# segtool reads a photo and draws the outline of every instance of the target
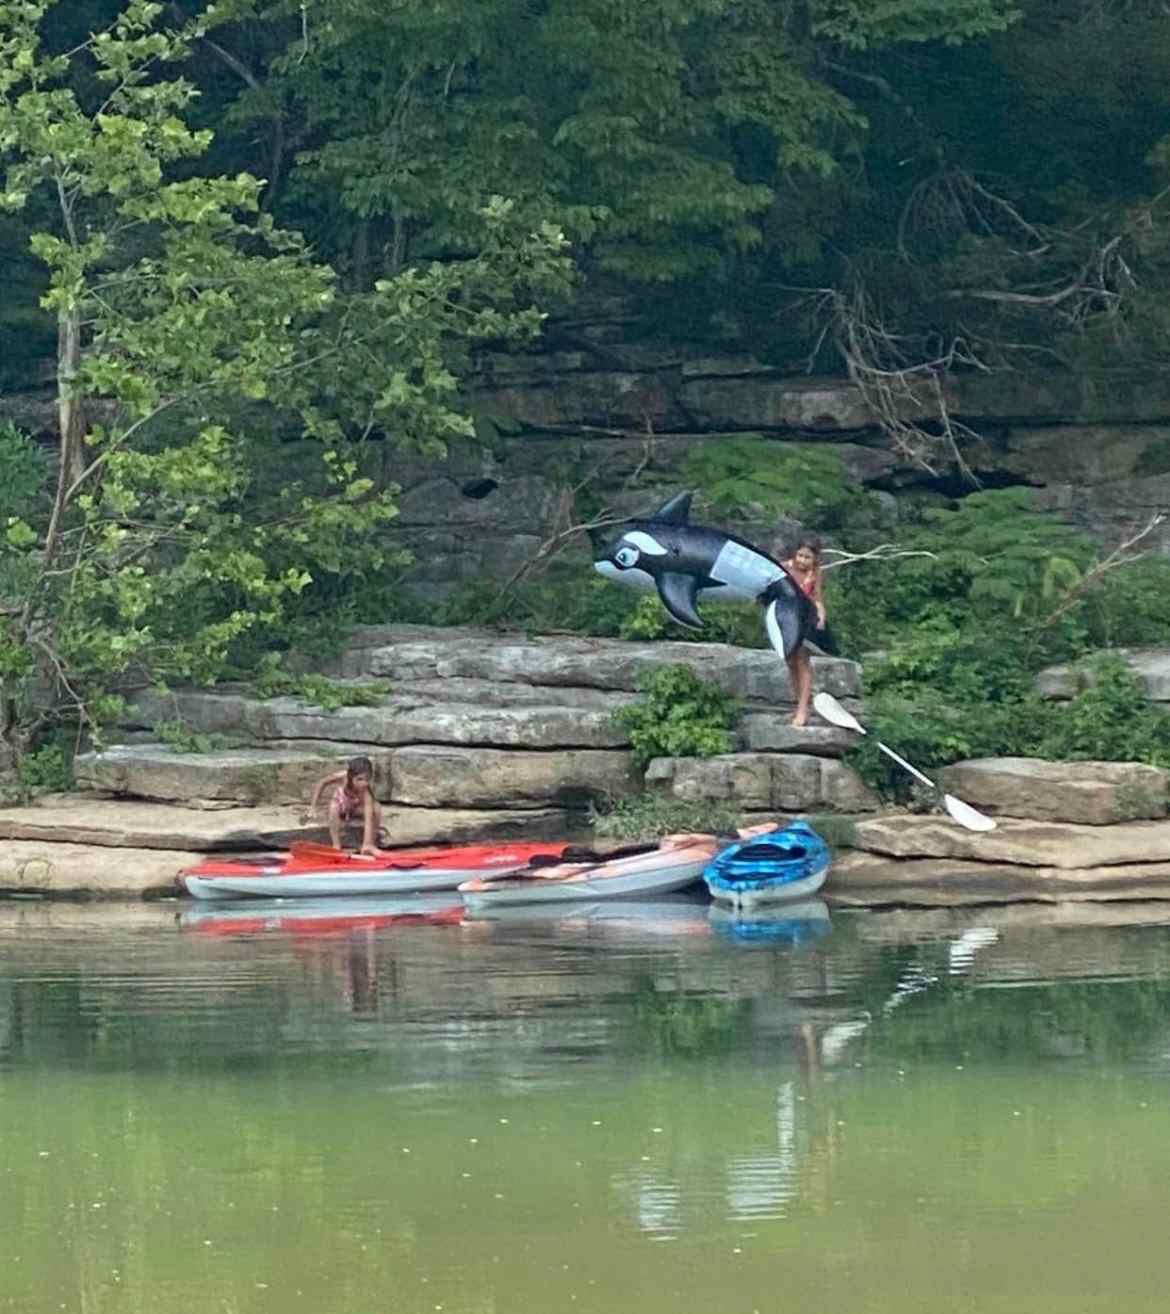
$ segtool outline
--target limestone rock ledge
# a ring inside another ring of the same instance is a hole
[[[645,675],[681,663],[737,698],[742,712],[734,735],[747,765],[732,772],[751,798],[738,798],[735,789],[718,795],[746,809],[823,807],[855,811],[875,805],[839,762],[852,736],[819,722],[798,731],[789,724],[792,703],[787,668],[772,652],[707,643],[640,643],[562,635],[540,638],[471,629],[414,625],[360,626],[330,671],[340,681],[389,680],[387,691],[372,704],[327,710],[295,697],[263,698],[244,685],[140,692],[131,701],[122,725],[129,742],[75,760],[79,788],[104,795],[154,800],[204,809],[303,803],[314,782],[352,756],[366,754],[373,764],[375,794],[385,805],[414,809],[559,810],[583,814],[594,801],[631,796],[643,787],[624,731],[613,713],[631,702]],[[814,685],[851,702],[858,693],[860,671],[853,661],[814,657]],[[183,753],[151,740],[160,724],[177,722],[226,746],[208,753]]]
[[[0,840],[125,849],[207,852],[282,847],[295,837],[309,837],[300,824],[299,808],[235,808],[207,811],[134,800],[110,800],[75,794],[46,795],[27,807],[0,808]],[[0,851],[0,859],[8,848],[7,842]]]
[[[660,758],[652,760],[646,772],[646,786],[684,803],[724,802],[749,812],[785,813],[821,810],[847,813],[876,811],[880,802],[853,770],[837,760],[796,753],[741,753],[702,758]]]
[[[198,861],[198,853],[180,851],[81,844],[65,844],[41,841],[8,841],[0,852],[0,897],[23,896],[65,896],[99,898],[145,897],[175,892],[175,877],[181,869]]]
[[[1004,757],[967,760],[945,768],[939,774],[943,787],[985,812],[1000,816],[1091,825],[1105,825],[1133,820],[1165,818],[1170,810],[1170,772],[1141,763],[1080,761],[1055,762],[1032,758]]]
[[[64,794],[45,796],[29,806],[0,809],[0,858],[14,842],[36,842],[59,848],[70,846],[177,852],[181,854],[280,849],[297,839],[325,842],[328,837],[324,826],[302,824],[300,807],[229,808],[206,810],[147,801]],[[478,838],[580,839],[586,834],[581,813],[556,808],[510,809],[391,807],[384,808],[384,821],[394,843],[407,845],[434,842],[465,842]]]
[[[946,858],[893,859],[880,854],[856,851],[837,855],[822,893],[826,899],[840,906],[876,907],[885,905],[944,907],[1021,902],[1061,903],[1066,902],[1132,900],[1170,900],[1170,862],[1136,862],[1074,868]]]
[[[994,831],[979,834],[963,829],[947,819],[932,816],[892,815],[858,821],[853,828],[855,847],[891,859],[957,859],[976,863],[1028,868],[1049,868],[1071,871],[1149,863],[1170,860],[1170,820],[1135,821],[1106,826],[1010,819],[1001,820]]]
[[[74,767],[77,784],[84,790],[210,809],[248,805],[304,805],[315,783],[356,753],[369,757],[374,769],[374,793],[381,802],[419,808],[481,808],[520,809],[547,806],[582,809],[601,795],[626,795],[639,787],[629,751],[569,748],[557,751],[513,750],[422,744],[387,749],[358,743],[302,743],[283,741],[278,747],[223,750],[197,754],[179,753],[162,744],[135,743],[77,756]]]
[[[577,689],[633,693],[642,674],[680,663],[744,702],[791,704],[792,696],[785,664],[770,650],[740,648],[719,643],[640,642],[561,635],[529,638],[474,630],[411,625],[361,626],[330,673],[347,678],[383,677],[393,680],[397,691],[439,680],[458,691],[451,681],[477,681],[558,691],[553,703],[575,700]],[[813,656],[814,686],[839,698],[856,698],[860,688],[860,667],[848,660]],[[432,696],[436,690],[432,683],[426,691]]]
[[[1112,650],[1124,662],[1142,686],[1147,698],[1155,702],[1170,702],[1170,647],[1150,647]],[[1036,692],[1043,698],[1055,701],[1070,700],[1093,684],[1092,672],[1079,665],[1061,664],[1048,667],[1037,674],[1035,681]]]
[[[1029,759],[992,759],[956,764],[942,775],[947,788],[1000,818],[996,831],[975,834],[935,815],[876,815],[880,802],[841,757],[850,736],[819,723],[798,731],[788,724],[791,704],[786,669],[770,652],[688,643],[638,644],[557,636],[541,639],[421,626],[361,628],[335,669],[338,679],[390,678],[391,687],[376,705],[327,710],[290,697],[265,700],[243,687],[140,694],[125,723],[132,742],[76,760],[80,794],[45,799],[32,808],[0,810],[0,839],[4,839],[0,892],[135,895],[173,887],[175,873],[204,852],[285,847],[293,838],[325,838],[320,822],[303,827],[302,810],[312,783],[358,752],[370,757],[391,840],[401,844],[518,837],[588,839],[588,804],[649,788],[687,804],[722,803],[746,818],[821,813],[837,855],[825,895],[840,902],[932,905],[1090,899],[1170,899],[1170,774],[1139,764],[1047,763]],[[629,702],[645,672],[682,662],[740,700],[739,751],[707,759],[657,759],[642,782],[613,711]],[[145,739],[159,722],[177,719],[196,732],[219,734],[241,746],[187,755]],[[835,659],[814,659],[815,684],[849,701],[858,693],[858,667]]]

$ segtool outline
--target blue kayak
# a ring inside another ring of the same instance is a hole
[[[745,839],[722,850],[704,869],[703,878],[714,900],[734,908],[751,910],[797,899],[805,899],[817,892],[825,882],[831,860],[829,846],[812,828],[801,820],[781,829]]]

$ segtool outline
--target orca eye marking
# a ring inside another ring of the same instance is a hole
[[[622,569],[628,569],[634,566],[637,562],[639,558],[639,553],[637,549],[629,546],[623,546],[614,553],[614,563]]]

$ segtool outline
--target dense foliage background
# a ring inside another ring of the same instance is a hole
[[[1170,21],[1162,0],[235,0],[162,5],[140,0],[0,3],[0,260],[0,389],[56,379],[58,448],[49,452],[12,427],[0,429],[0,737],[24,754],[62,724],[98,732],[125,680],[214,678],[354,620],[412,615],[395,582],[393,450],[425,454],[474,429],[459,388],[476,345],[528,338],[580,289],[619,291],[644,323],[716,342],[744,342],[772,365],[852,376],[880,409],[892,389],[957,371],[1031,366],[1128,374],[1162,367],[1167,353]],[[830,605],[847,653],[864,654],[879,716],[914,706],[898,731],[927,762],[1007,748],[1160,757],[1150,717],[1119,722],[1124,677],[1114,672],[1115,703],[1055,729],[1030,700],[1034,670],[1105,646],[1165,640],[1165,568],[1150,562],[1099,575],[1099,548],[1005,490],[924,504],[899,523],[899,557],[833,571]],[[777,469],[775,452],[746,439],[693,455],[687,472],[715,514],[796,518],[858,553],[886,535],[880,507],[853,486],[831,453]],[[644,637],[670,632],[661,615],[604,587],[560,594],[557,624]],[[554,618],[555,575],[513,587],[492,618],[539,626]],[[754,642],[754,627],[735,612],[715,613],[713,635]],[[448,619],[482,618],[484,599],[451,597]]]

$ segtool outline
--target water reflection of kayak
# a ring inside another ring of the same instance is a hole
[[[685,895],[652,899],[632,899],[581,901],[567,907],[556,904],[489,904],[467,909],[465,920],[556,927],[588,926],[649,935],[709,935],[708,904]]]
[[[378,929],[394,926],[459,924],[463,919],[464,910],[461,900],[450,894],[415,894],[402,896],[356,897],[339,900],[333,898],[286,900],[275,899],[235,900],[229,905],[192,908],[179,915],[179,926],[201,935],[220,936],[250,935],[273,932],[288,932],[304,935],[322,935],[358,929]]]
[[[709,907],[708,916],[710,924],[719,934],[736,941],[774,944],[799,945],[819,939],[831,930],[831,920],[828,907],[821,899],[809,899],[745,913],[715,902]]]

